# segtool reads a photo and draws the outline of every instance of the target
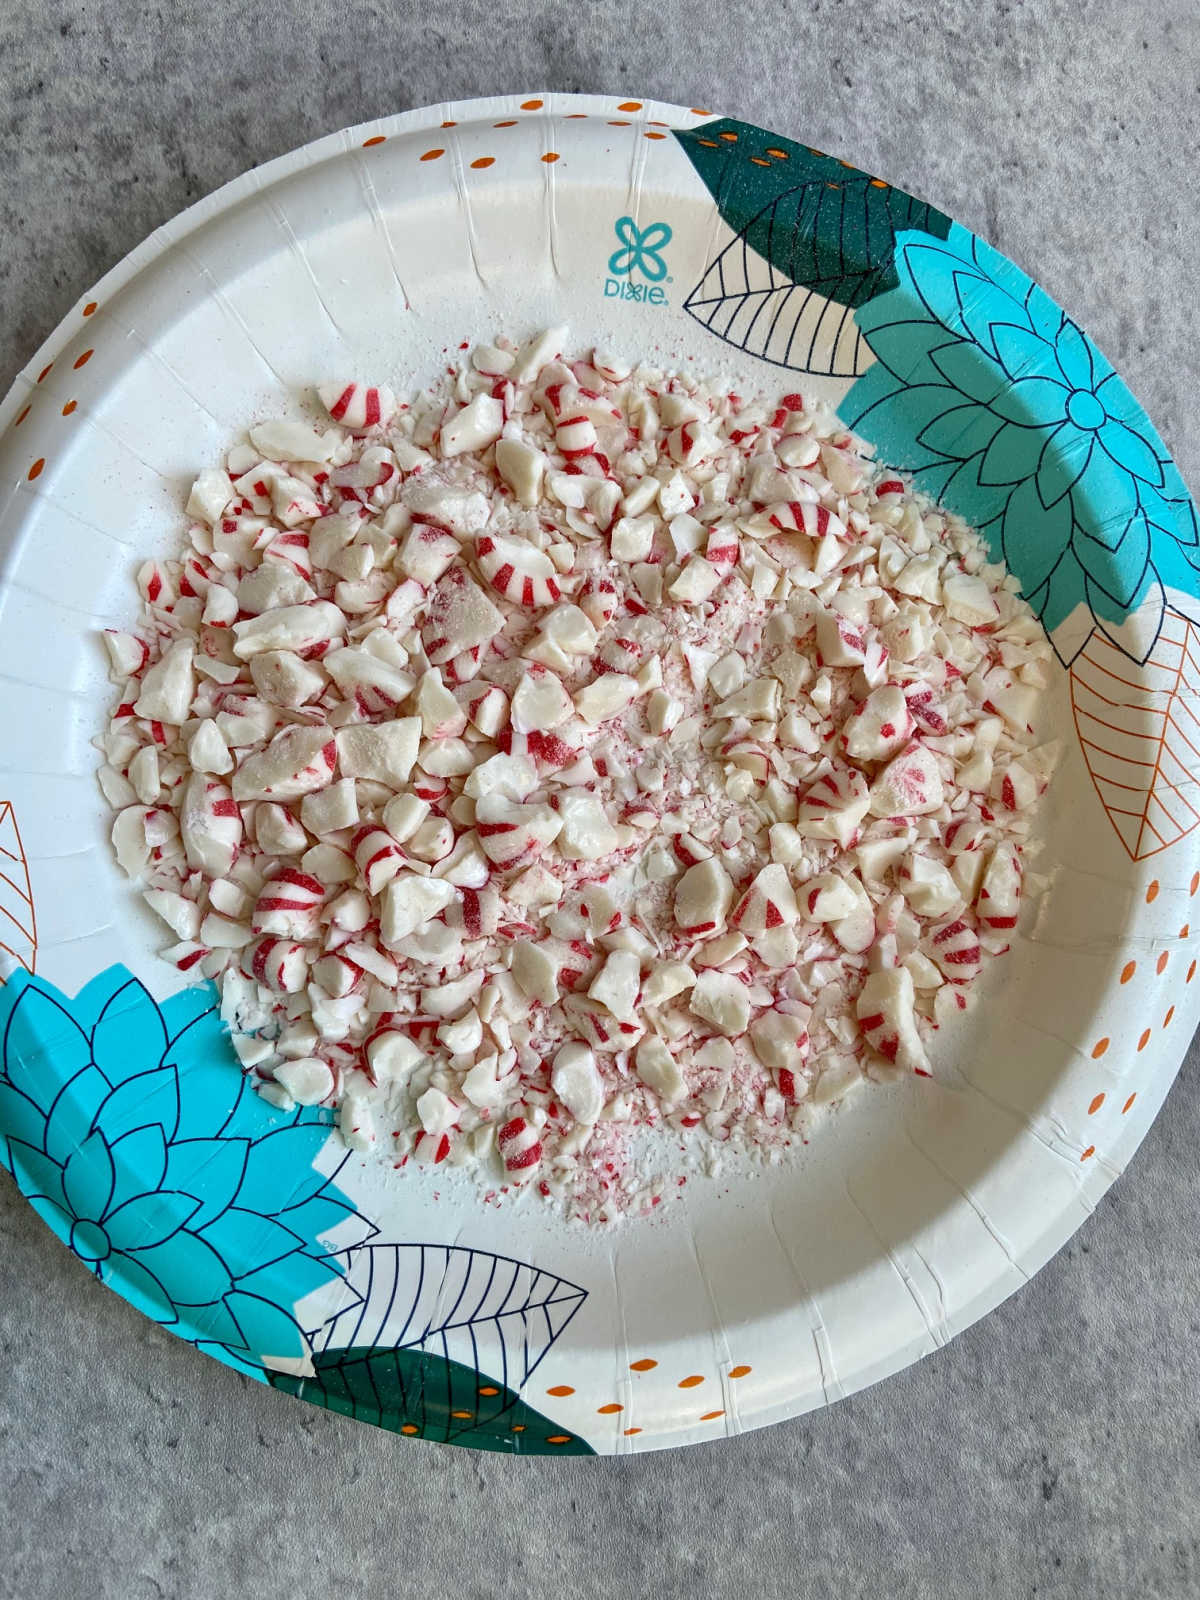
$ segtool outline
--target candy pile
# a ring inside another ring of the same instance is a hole
[[[106,637],[121,700],[101,745],[116,856],[178,940],[165,956],[183,972],[215,979],[241,1061],[274,1104],[337,1104],[346,1144],[403,1163],[481,1162],[507,1186],[530,1182],[592,1221],[656,1204],[681,1145],[735,1143],[775,1154],[803,1132],[808,1106],[841,1098],[864,1074],[928,1073],[927,1041],[1016,926],[1031,811],[1049,778],[1053,754],[1031,732],[1050,654],[1036,620],[975,533],[876,468],[828,410],[794,395],[766,405],[709,382],[629,366],[602,352],[565,361],[563,330],[475,349],[436,391],[402,404],[389,389],[346,382],[320,388],[327,423],[263,422],[191,491],[188,554],[141,567],[142,626]],[[657,1178],[629,1159],[632,1129],[664,1128]]]

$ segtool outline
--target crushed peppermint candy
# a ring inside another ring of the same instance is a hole
[[[324,422],[266,421],[196,481],[187,505],[189,550],[138,570],[143,617],[136,631],[105,636],[120,702],[99,744],[116,856],[175,939],[164,955],[183,973],[214,980],[242,1065],[274,1105],[336,1105],[345,1144],[397,1163],[477,1165],[485,1185],[531,1186],[591,1222],[654,1207],[680,1151],[700,1144],[777,1153],[805,1135],[813,1107],[837,1101],[864,1078],[930,1073],[929,1042],[1017,926],[1033,812],[1055,762],[1033,731],[1051,654],[1038,623],[978,534],[882,469],[824,405],[791,393],[773,405],[715,383],[629,365],[602,351],[568,360],[562,328],[518,346],[504,339],[475,349],[438,388],[409,398],[355,381],[319,386]],[[628,1151],[645,1129],[661,1138],[660,1176],[649,1180]]]

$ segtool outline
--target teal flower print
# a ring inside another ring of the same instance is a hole
[[[211,986],[183,991],[160,1005],[119,966],[96,978],[72,1001],[42,980],[18,972],[0,992],[0,1156],[37,1213],[92,1271],[162,1325],[261,1378],[261,1357],[302,1358],[310,1348],[293,1309],[299,1300],[345,1274],[324,1241],[336,1233],[335,1250],[362,1239],[363,1229],[352,1207],[313,1162],[329,1138],[329,1116],[308,1109],[288,1116],[272,1110],[248,1084],[228,1044]]]
[[[1154,646],[1167,604],[1193,610],[1200,587],[1200,534],[1192,501],[1159,436],[1102,353],[1021,270],[966,230],[954,224],[943,241],[913,231],[897,236],[897,287],[860,308],[857,321],[877,361],[851,389],[840,412],[877,446],[883,460],[912,472],[917,484],[978,525],[1017,576],[1064,662],[1069,664],[1097,624],[1132,658],[1144,661]],[[1136,611],[1141,624],[1135,634],[1120,627]]]
[[[623,216],[615,223],[615,232],[623,247],[614,252],[609,259],[609,272],[616,276],[631,276],[636,269],[649,281],[655,283],[663,281],[667,275],[667,266],[661,254],[672,238],[672,229],[665,223],[651,223],[641,230],[631,216]]]
[[[325,1174],[313,1165],[330,1143],[331,1114],[309,1108],[280,1114],[259,1097],[241,1070],[219,1017],[212,985],[185,990],[159,1005],[124,968],[113,967],[73,999],[22,971],[0,986],[0,1159],[37,1213],[92,1271],[149,1317],[249,1376],[403,1432],[495,1449],[583,1454],[589,1447],[528,1407],[521,1394],[533,1372],[580,1308],[587,1292],[551,1271],[459,1245],[385,1241],[334,1184],[346,1154]]]

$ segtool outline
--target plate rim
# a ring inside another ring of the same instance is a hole
[[[165,250],[249,198],[291,176],[377,139],[428,129],[449,118],[464,124],[516,109],[522,100],[542,98],[547,117],[559,117],[574,108],[612,112],[618,96],[535,91],[525,94],[485,96],[433,105],[368,120],[321,136],[239,174],[158,226],[78,297],[14,377],[0,405],[0,435],[9,432],[16,412],[36,383],[33,375],[79,335],[81,307],[93,302],[99,305],[130,283]],[[1081,1208],[1067,1207],[1055,1214],[1030,1246],[970,1298],[955,1315],[951,1337],[980,1320],[1022,1286],[1064,1246],[1133,1157],[1161,1109],[1186,1056],[1186,1049],[1170,1072],[1159,1066],[1152,1087],[1139,1085],[1138,1102],[1107,1147],[1104,1159],[1091,1162],[1076,1185]],[[933,1349],[920,1335],[839,1378],[837,1398],[859,1391],[910,1365]],[[738,1415],[738,1432],[798,1416],[830,1402],[830,1395],[812,1389]],[[640,102],[638,122],[661,114],[673,129],[696,125],[719,114],[650,99]],[[637,1441],[636,1449],[669,1448],[702,1437],[691,1422],[681,1419],[677,1428],[661,1427]],[[0,588],[7,585],[9,566],[21,546],[18,538],[0,560]]]

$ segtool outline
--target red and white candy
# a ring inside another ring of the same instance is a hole
[[[228,786],[197,773],[187,782],[179,815],[179,826],[188,865],[203,872],[211,878],[222,878],[231,871],[239,853],[243,836],[243,823],[238,805]]]
[[[523,1117],[518,1116],[508,1120],[497,1132],[497,1147],[506,1169],[511,1174],[526,1174],[540,1163],[543,1152],[537,1129]]]
[[[900,750],[907,739],[911,725],[908,705],[903,690],[895,685],[885,685],[874,690],[842,726],[842,743],[847,755],[856,760],[869,761],[885,761]]]
[[[490,861],[507,868],[527,864],[536,859],[562,830],[562,817],[545,805],[513,802],[499,793],[491,793],[480,798],[476,806],[476,832],[483,850]]]
[[[386,427],[396,412],[396,396],[387,386],[366,385],[353,381],[346,383],[329,383],[318,385],[317,392],[322,403],[332,420],[353,432],[362,432],[377,426]]]
[[[917,741],[913,741],[891,760],[871,786],[870,809],[873,815],[886,818],[924,815],[937,810],[943,804],[945,793],[940,769],[933,753]]]
[[[994,849],[985,867],[978,895],[977,914],[985,927],[995,930],[1010,930],[1016,927],[1020,908],[1023,875],[1021,859],[1016,846],[1010,842],[1003,842]]]
[[[485,534],[476,540],[476,560],[484,577],[499,594],[519,605],[530,608],[542,607],[559,601],[563,596],[557,580],[557,570],[548,556],[526,541],[492,534]]]
[[[907,1071],[929,1075],[929,1062],[915,1020],[915,991],[912,975],[905,967],[877,971],[867,976],[856,1002],[856,1013],[863,1036],[871,1048],[891,1064]]]
[[[317,936],[320,924],[320,909],[325,896],[325,888],[317,878],[287,865],[261,889],[255,903],[251,919],[252,930],[259,934],[270,934],[292,940],[306,940]]]
[[[786,1100],[793,1101],[799,1098],[797,1081],[809,1058],[811,1045],[805,1006],[797,1006],[795,1011],[779,1009],[767,1010],[750,1023],[749,1036],[755,1054],[762,1063],[775,1074],[778,1087]]]
[[[724,927],[733,897],[733,884],[723,866],[715,858],[710,857],[688,868],[678,882],[674,897],[674,917],[680,931],[694,937],[717,932]]]
[[[282,730],[261,753],[250,757],[234,773],[232,787],[234,798],[241,801],[263,799],[278,801],[293,800],[321,789],[330,783],[338,760],[338,746],[329,728],[294,726]]]
[[[959,985],[971,982],[978,976],[982,966],[982,952],[977,932],[967,919],[958,918],[934,929],[921,946],[931,957],[947,980]]]
[[[809,787],[799,800],[795,827],[803,837],[835,841],[844,848],[849,847],[871,804],[871,795],[865,778],[856,768],[840,767],[829,771]]]
[[[796,898],[785,868],[777,864],[769,864],[759,872],[735,908],[730,919],[731,923],[749,937],[795,922],[799,914]]]
[[[304,945],[298,942],[266,936],[248,945],[241,954],[241,970],[274,993],[293,995],[303,990],[308,976],[309,954]]]

